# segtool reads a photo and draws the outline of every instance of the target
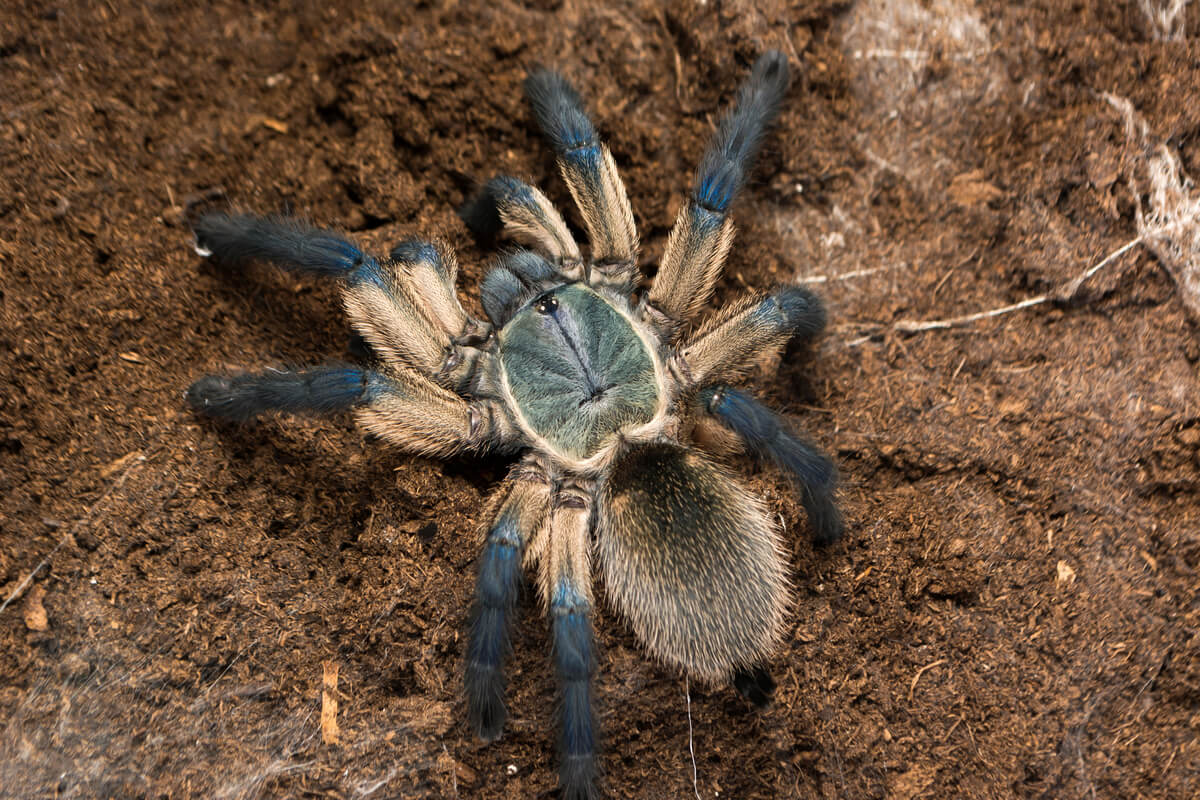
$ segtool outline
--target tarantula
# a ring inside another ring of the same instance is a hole
[[[514,454],[520,457],[494,498],[480,556],[464,673],[471,727],[486,741],[499,737],[506,717],[502,666],[509,648],[508,630],[524,567],[536,565],[541,599],[549,616],[561,698],[560,779],[566,797],[593,797],[597,792],[597,729],[590,688],[596,664],[592,637],[593,559],[597,562],[609,599],[654,657],[706,682],[733,681],[744,694],[761,703],[774,687],[762,664],[779,642],[789,592],[779,530],[760,501],[710,456],[733,441],[791,474],[797,484],[817,545],[837,540],[844,526],[833,496],[837,473],[830,459],[791,432],[781,417],[743,391],[730,387],[758,357],[796,338],[809,340],[824,328],[825,310],[813,292],[795,285],[734,302],[688,333],[688,327],[711,294],[734,237],[729,211],[788,86],[788,62],[779,51],[760,56],[715,135],[670,234],[660,266],[647,291],[639,292],[638,241],[630,206],[609,149],[600,141],[576,91],[556,71],[534,70],[524,82],[536,119],[552,146],[591,243],[585,258],[560,213],[538,189],[512,177],[494,177],[460,212],[469,227],[483,238],[501,234],[530,248],[505,255],[481,282],[482,306],[491,324],[468,316],[455,295],[456,263],[451,252],[425,242],[405,241],[380,261],[336,234],[286,220],[215,213],[195,223],[197,251],[231,264],[256,259],[341,280],[346,312],[376,363],[369,369],[340,365],[201,378],[186,393],[191,407],[204,414],[245,421],[265,411],[330,412],[352,409],[365,430],[409,452],[442,458],[465,452]]]

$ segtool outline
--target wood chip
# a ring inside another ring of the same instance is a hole
[[[965,207],[980,206],[1003,196],[1003,191],[985,180],[982,170],[974,170],[957,176],[953,178],[948,189],[948,193],[955,204]]]
[[[107,478],[121,470],[132,461],[142,458],[142,451],[133,451],[111,462],[100,470],[100,477]]]
[[[338,708],[337,691],[339,667],[335,662],[323,661],[322,704],[320,721],[322,738],[323,743],[327,745],[338,745],[340,734],[337,719]]]
[[[48,618],[43,602],[46,593],[44,587],[35,584],[29,592],[24,604],[23,615],[25,624],[28,630],[40,632],[48,630]]]
[[[249,117],[243,129],[243,135],[248,135],[254,132],[258,127],[264,127],[281,134],[286,134],[289,129],[287,123],[264,115],[254,114]]]

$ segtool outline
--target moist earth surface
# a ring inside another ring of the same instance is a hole
[[[757,712],[731,688],[693,684],[649,659],[599,595],[596,701],[603,733],[604,786],[615,798],[1193,797],[1200,772],[1200,419],[1197,330],[1186,285],[1161,238],[1139,242],[1138,224],[1196,188],[1154,192],[1150,167],[1174,164],[1176,181],[1200,173],[1200,3],[1156,24],[1135,3],[912,0],[591,3],[574,0],[240,4],[8,2],[0,13],[0,708],[0,793],[17,797],[551,797],[556,781],[554,685],[547,630],[533,592],[526,591],[511,644],[508,729],[495,744],[477,742],[466,726],[461,676],[479,530],[506,465],[501,460],[436,462],[388,451],[344,418],[272,418],[246,427],[211,424],[187,411],[182,391],[203,373],[353,359],[334,286],[257,267],[234,274],[195,255],[185,218],[196,207],[293,214],[342,231],[378,254],[409,237],[440,237],[459,252],[464,302],[479,317],[477,287],[495,250],[473,241],[454,212],[484,180],[500,172],[530,179],[566,210],[570,199],[520,92],[528,66],[558,65],[580,89],[625,178],[651,272],[715,121],[757,54],[772,46],[788,54],[795,77],[735,215],[739,230],[713,305],[784,283],[806,282],[826,298],[831,326],[816,346],[763,365],[745,383],[839,462],[847,537],[822,552],[810,547],[802,506],[784,476],[736,456],[727,461],[782,523],[794,592],[781,647],[767,665],[778,683],[772,706]],[[322,741],[322,663],[337,669],[337,744]]]

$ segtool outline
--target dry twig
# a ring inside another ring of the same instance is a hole
[[[947,659],[939,659],[919,669],[911,682],[908,697],[908,702],[912,701],[915,688],[919,680],[924,673],[929,670],[936,667],[947,663]]]
[[[1027,298],[1016,303],[980,312],[939,320],[901,320],[847,343],[848,347],[858,346],[885,332],[912,333],[958,327],[1054,301],[1069,302],[1075,298],[1087,280],[1138,245],[1145,245],[1156,257],[1175,281],[1185,306],[1195,317],[1200,318],[1200,194],[1191,178],[1184,173],[1179,159],[1166,144],[1152,145],[1148,125],[1137,114],[1127,99],[1104,93],[1103,98],[1124,117],[1126,136],[1132,146],[1140,150],[1145,175],[1131,174],[1127,178],[1135,201],[1138,236],[1118,248],[1056,290]],[[1142,194],[1148,195],[1148,209],[1143,207]],[[812,282],[821,282],[821,276],[817,276]]]
[[[1110,253],[1094,265],[1055,291],[1034,296],[1006,306],[952,318],[933,320],[899,320],[884,329],[848,342],[846,346],[856,346],[871,340],[875,336],[886,332],[913,333],[958,327],[982,320],[1001,316],[1012,312],[1042,304],[1054,300],[1069,301],[1075,298],[1085,281],[1128,251],[1145,242],[1149,232],[1128,242]]]

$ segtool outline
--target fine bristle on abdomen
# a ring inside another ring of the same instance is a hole
[[[628,452],[614,466],[604,494],[598,533],[598,556],[608,595],[653,654],[697,677],[714,682],[727,680],[736,669],[756,664],[769,654],[778,638],[788,593],[778,532],[759,503],[728,474],[698,454],[672,445],[653,445]]]

